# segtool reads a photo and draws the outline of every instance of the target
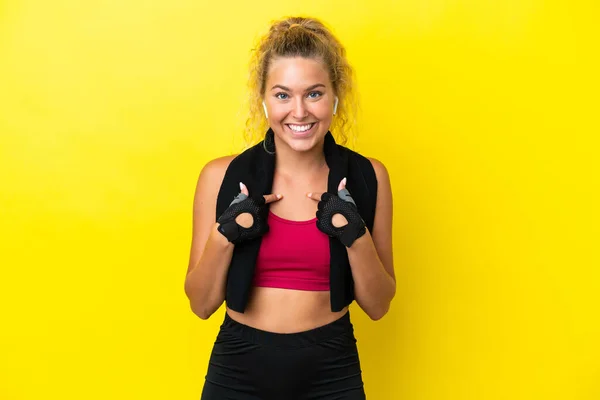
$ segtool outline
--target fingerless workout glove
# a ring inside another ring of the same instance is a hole
[[[257,197],[249,197],[241,192],[232,202],[230,205],[216,221],[220,224],[217,230],[226,237],[229,242],[235,244],[264,235],[269,229],[266,221],[268,210],[265,203],[265,199],[263,196]],[[252,215],[253,219],[253,226],[246,228],[241,226],[235,221],[236,217],[244,213],[248,213]]]
[[[351,247],[355,240],[362,236],[366,233],[366,225],[359,213],[355,203],[347,189],[343,189],[336,195],[329,193],[323,193],[318,204],[317,219],[317,226],[319,230],[331,237],[336,237],[347,247]],[[335,227],[332,222],[332,219],[335,214],[341,214],[347,219],[348,224],[342,227]]]

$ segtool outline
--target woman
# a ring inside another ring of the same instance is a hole
[[[356,343],[347,307],[354,299],[372,320],[378,320],[386,314],[395,293],[395,280],[392,252],[392,199],[389,178],[385,167],[378,161],[364,157],[335,142],[329,128],[343,139],[352,106],[352,71],[345,57],[345,50],[320,21],[307,18],[287,18],[272,25],[255,50],[251,71],[252,102],[249,127],[264,125],[264,140],[239,155],[215,159],[205,166],[199,176],[194,203],[194,220],[192,246],[185,287],[193,312],[203,319],[209,318],[225,301],[227,306],[225,317],[213,349],[201,399],[364,399],[365,395]]]

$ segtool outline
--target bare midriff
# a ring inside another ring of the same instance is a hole
[[[296,333],[316,328],[332,322],[343,316],[347,311],[347,307],[338,312],[332,312],[330,302],[330,291],[311,291],[261,287],[253,287],[249,301],[243,314],[227,308],[227,312],[231,318],[240,323],[261,330],[278,333]]]

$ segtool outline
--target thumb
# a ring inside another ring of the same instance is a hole
[[[244,195],[249,196],[249,193],[247,188],[241,181],[240,184],[240,189],[241,193],[246,194]]]
[[[343,178],[340,183],[338,187],[338,192],[344,189],[345,189],[347,180],[345,179],[347,178]]]

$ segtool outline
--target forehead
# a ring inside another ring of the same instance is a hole
[[[271,86],[279,84],[291,88],[297,88],[299,89],[319,83],[329,86],[330,84],[329,74],[326,66],[321,60],[309,58],[297,57],[280,57],[272,59],[267,76],[267,90],[270,90]]]

